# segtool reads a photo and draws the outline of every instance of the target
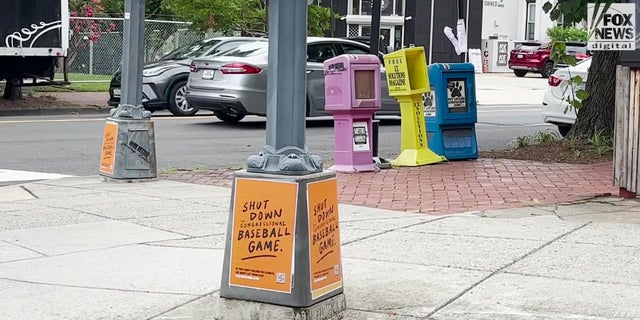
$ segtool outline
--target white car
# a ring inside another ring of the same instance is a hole
[[[562,68],[555,71],[548,79],[549,85],[543,97],[543,107],[542,112],[545,123],[557,124],[558,130],[563,137],[567,135],[572,126],[575,122],[576,116],[576,109],[570,106],[567,100],[568,96],[575,100],[575,93],[577,90],[584,89],[586,84],[589,69],[592,58],[588,58],[579,62],[574,66]],[[582,77],[583,82],[578,86],[574,85],[572,90],[567,80],[576,76]]]

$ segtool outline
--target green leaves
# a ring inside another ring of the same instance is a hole
[[[238,31],[258,36],[266,35],[267,29],[267,10],[266,1],[262,0],[162,0],[164,8],[175,14],[178,19],[193,22],[193,28],[200,30],[212,30],[224,34],[230,34]],[[308,34],[318,36],[323,35],[325,31],[329,29],[333,13],[331,9],[316,5],[309,5],[308,12]]]
[[[586,42],[588,38],[587,30],[583,28],[569,27],[556,26],[554,27],[548,28],[546,32],[549,37],[553,40],[558,41],[579,41]]]
[[[581,90],[583,89],[576,91],[576,97],[580,100],[584,100],[588,99],[590,95],[589,94],[586,90]]]

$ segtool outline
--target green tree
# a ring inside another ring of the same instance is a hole
[[[577,41],[586,42],[588,38],[586,29],[582,28],[571,27],[555,26],[556,27],[548,28],[546,32],[549,37],[554,41],[564,41],[562,42],[571,41]]]
[[[173,20],[173,13],[165,8],[162,4],[163,0],[145,0],[145,15],[146,19],[169,20]],[[124,11],[124,4],[125,0],[99,0],[98,2],[102,5],[103,9],[103,13],[107,16],[111,17],[115,17],[122,18]]]
[[[225,34],[229,34],[239,31],[246,34],[255,35],[267,35],[267,6],[265,0],[163,0],[164,8],[175,14],[178,19],[192,22],[195,30],[212,30]],[[330,26],[331,15],[334,14],[331,9],[313,4],[308,7],[308,32],[310,36],[323,34]]]
[[[595,132],[600,132],[609,136],[613,134],[615,119],[615,98],[616,66],[619,60],[619,51],[596,51],[593,55],[588,77],[588,81],[585,88],[588,93],[588,98],[583,101],[579,107],[576,121],[569,135],[578,136],[590,136]],[[563,16],[565,25],[569,25],[581,23],[587,19],[587,3],[594,0],[557,0],[553,3],[548,0],[543,7],[544,11],[549,13],[551,20],[557,20]],[[596,2],[603,6],[608,7],[615,0],[597,0]],[[557,49],[562,49],[562,46],[557,46]]]

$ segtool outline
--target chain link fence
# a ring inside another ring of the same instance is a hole
[[[70,22],[70,32],[67,68],[71,82],[94,81],[109,81],[110,77],[117,71],[121,64],[123,46],[124,22],[123,18],[101,18],[71,17]],[[204,38],[206,34],[193,31],[189,29],[189,23],[185,22],[150,20],[145,20],[145,49],[144,58],[145,62],[155,61],[167,53],[179,47],[191,44]]]

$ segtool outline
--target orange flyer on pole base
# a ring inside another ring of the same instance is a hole
[[[229,281],[230,285],[287,293],[291,293],[294,255],[295,222],[297,204],[298,184],[293,182],[240,178],[236,178],[233,212],[233,221]]]
[[[103,141],[100,164],[99,171],[105,173],[112,174],[114,173],[115,159],[117,146],[118,124],[113,122],[106,122],[104,130]]]
[[[337,183],[336,178],[329,179],[308,184],[307,198],[309,221],[309,238],[311,286],[312,299],[319,297],[332,292],[342,287],[342,276],[338,206]]]

